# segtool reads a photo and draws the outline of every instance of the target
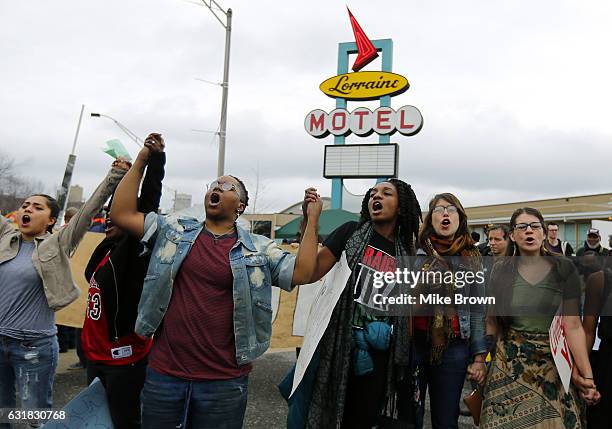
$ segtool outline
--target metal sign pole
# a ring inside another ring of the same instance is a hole
[[[61,187],[58,193],[58,204],[61,210],[59,216],[58,223],[60,223],[66,208],[71,180],[76,160],[76,156],[75,152],[84,110],[84,105],[82,105],[73,144],[71,154],[69,155],[63,179]]]
[[[359,53],[357,43],[353,42],[339,43],[337,75],[341,75],[349,72],[349,55]],[[393,43],[391,39],[371,40],[376,49],[382,53],[382,71],[387,72],[392,72],[392,61]],[[342,209],[342,204],[343,178],[334,178],[332,181],[332,192],[331,201],[332,209]],[[342,98],[336,98],[336,108],[347,109],[347,100]],[[385,96],[380,99],[380,107],[390,107],[390,96]],[[334,145],[345,145],[345,136],[334,136]],[[390,135],[379,135],[379,144],[386,144],[390,143]],[[386,178],[378,178],[377,183],[385,179]]]

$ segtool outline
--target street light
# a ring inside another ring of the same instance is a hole
[[[219,135],[219,149],[218,158],[217,177],[224,176],[225,153],[227,114],[228,82],[229,72],[229,59],[230,51],[231,31],[232,11],[230,7],[225,12],[215,0],[201,0],[226,30],[224,65],[223,80],[221,84],[223,89],[222,92],[221,115]],[[217,11],[221,12],[225,18],[225,24],[223,21]]]
[[[137,144],[142,148],[143,146],[143,141],[134,133],[125,126],[115,119],[113,117],[106,115],[98,113],[91,113],[90,117],[103,117],[109,119],[115,123],[121,130]]]
[[[144,141],[128,128],[113,117],[104,114],[98,113],[91,113],[90,116],[93,117],[103,117],[109,119],[114,122],[117,127],[119,128],[129,137],[141,148],[144,146]],[[170,187],[163,183],[162,182],[162,186],[166,188],[166,189],[174,194],[174,207],[176,207],[177,194],[177,190]]]

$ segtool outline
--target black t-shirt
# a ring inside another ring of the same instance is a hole
[[[365,321],[377,318],[369,313],[363,306],[374,309],[386,310],[386,306],[374,302],[374,294],[384,294],[387,287],[392,287],[394,283],[386,283],[381,287],[375,287],[374,272],[396,272],[395,243],[374,231],[357,267],[358,273],[353,289],[355,302],[363,305],[357,307],[354,322],[360,324]],[[339,260],[344,249],[346,243],[351,236],[358,228],[358,222],[351,221],[342,225],[329,235],[323,244]]]
[[[548,241],[549,240],[545,240],[544,244],[547,249],[551,252],[561,255],[569,256],[573,253],[573,249],[569,243],[566,244],[565,252],[563,252],[563,247],[562,242],[561,240],[557,240],[557,244],[556,246],[552,246]]]

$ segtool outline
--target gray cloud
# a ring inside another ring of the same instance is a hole
[[[423,204],[435,191],[452,190],[468,205],[610,191],[604,178],[611,160],[607,102],[612,94],[612,63],[603,53],[611,36],[608,24],[612,6],[603,1],[583,2],[451,2],[414,4],[396,1],[383,4],[364,1],[351,2],[350,7],[370,38],[394,38],[394,70],[410,79],[411,89],[393,100],[394,107],[412,103],[422,111],[426,123],[421,133],[410,138],[392,136],[400,145],[400,177],[412,184]],[[207,9],[178,0],[107,1],[97,4],[73,0],[57,3],[34,1],[0,4],[0,50],[2,54],[0,110],[4,125],[0,131],[3,149],[21,164],[21,174],[42,179],[51,188],[59,184],[74,134],[80,105],[86,103],[86,116],[93,110],[113,116],[142,137],[154,130],[162,132],[168,143],[167,185],[200,199],[205,182],[216,175],[217,145],[213,135],[193,132],[192,128],[216,130],[219,120],[221,89],[193,79],[222,80],[224,31]],[[261,204],[278,210],[298,200],[305,186],[313,184],[329,196],[330,183],[322,178],[323,146],[333,139],[315,140],[304,132],[302,122],[307,112],[315,108],[333,110],[335,103],[317,89],[320,82],[336,73],[337,42],[353,40],[343,2],[250,2],[236,0],[222,4],[234,10],[228,122],[227,171],[244,178],[250,188],[255,186],[257,171],[266,188]],[[110,121],[86,117],[81,128],[74,181],[90,192],[110,165],[110,158],[98,149],[105,140],[120,137],[135,156],[137,149]],[[352,192],[364,191],[368,183],[347,183]],[[349,140],[353,142],[376,141],[374,137]]]

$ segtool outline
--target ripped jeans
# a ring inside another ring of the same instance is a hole
[[[57,365],[59,348],[57,335],[33,340],[19,340],[4,336],[0,336],[0,408],[17,408],[16,395],[18,389],[20,400],[20,408],[25,409],[43,408],[48,409],[52,408],[53,392],[53,382]],[[0,429],[10,428],[9,424],[0,423]]]
[[[142,406],[142,427],[148,429],[239,429],[243,427],[243,423],[247,401],[248,376],[225,380],[195,381],[186,380],[162,374],[148,367],[146,374],[145,384],[141,394]]]

